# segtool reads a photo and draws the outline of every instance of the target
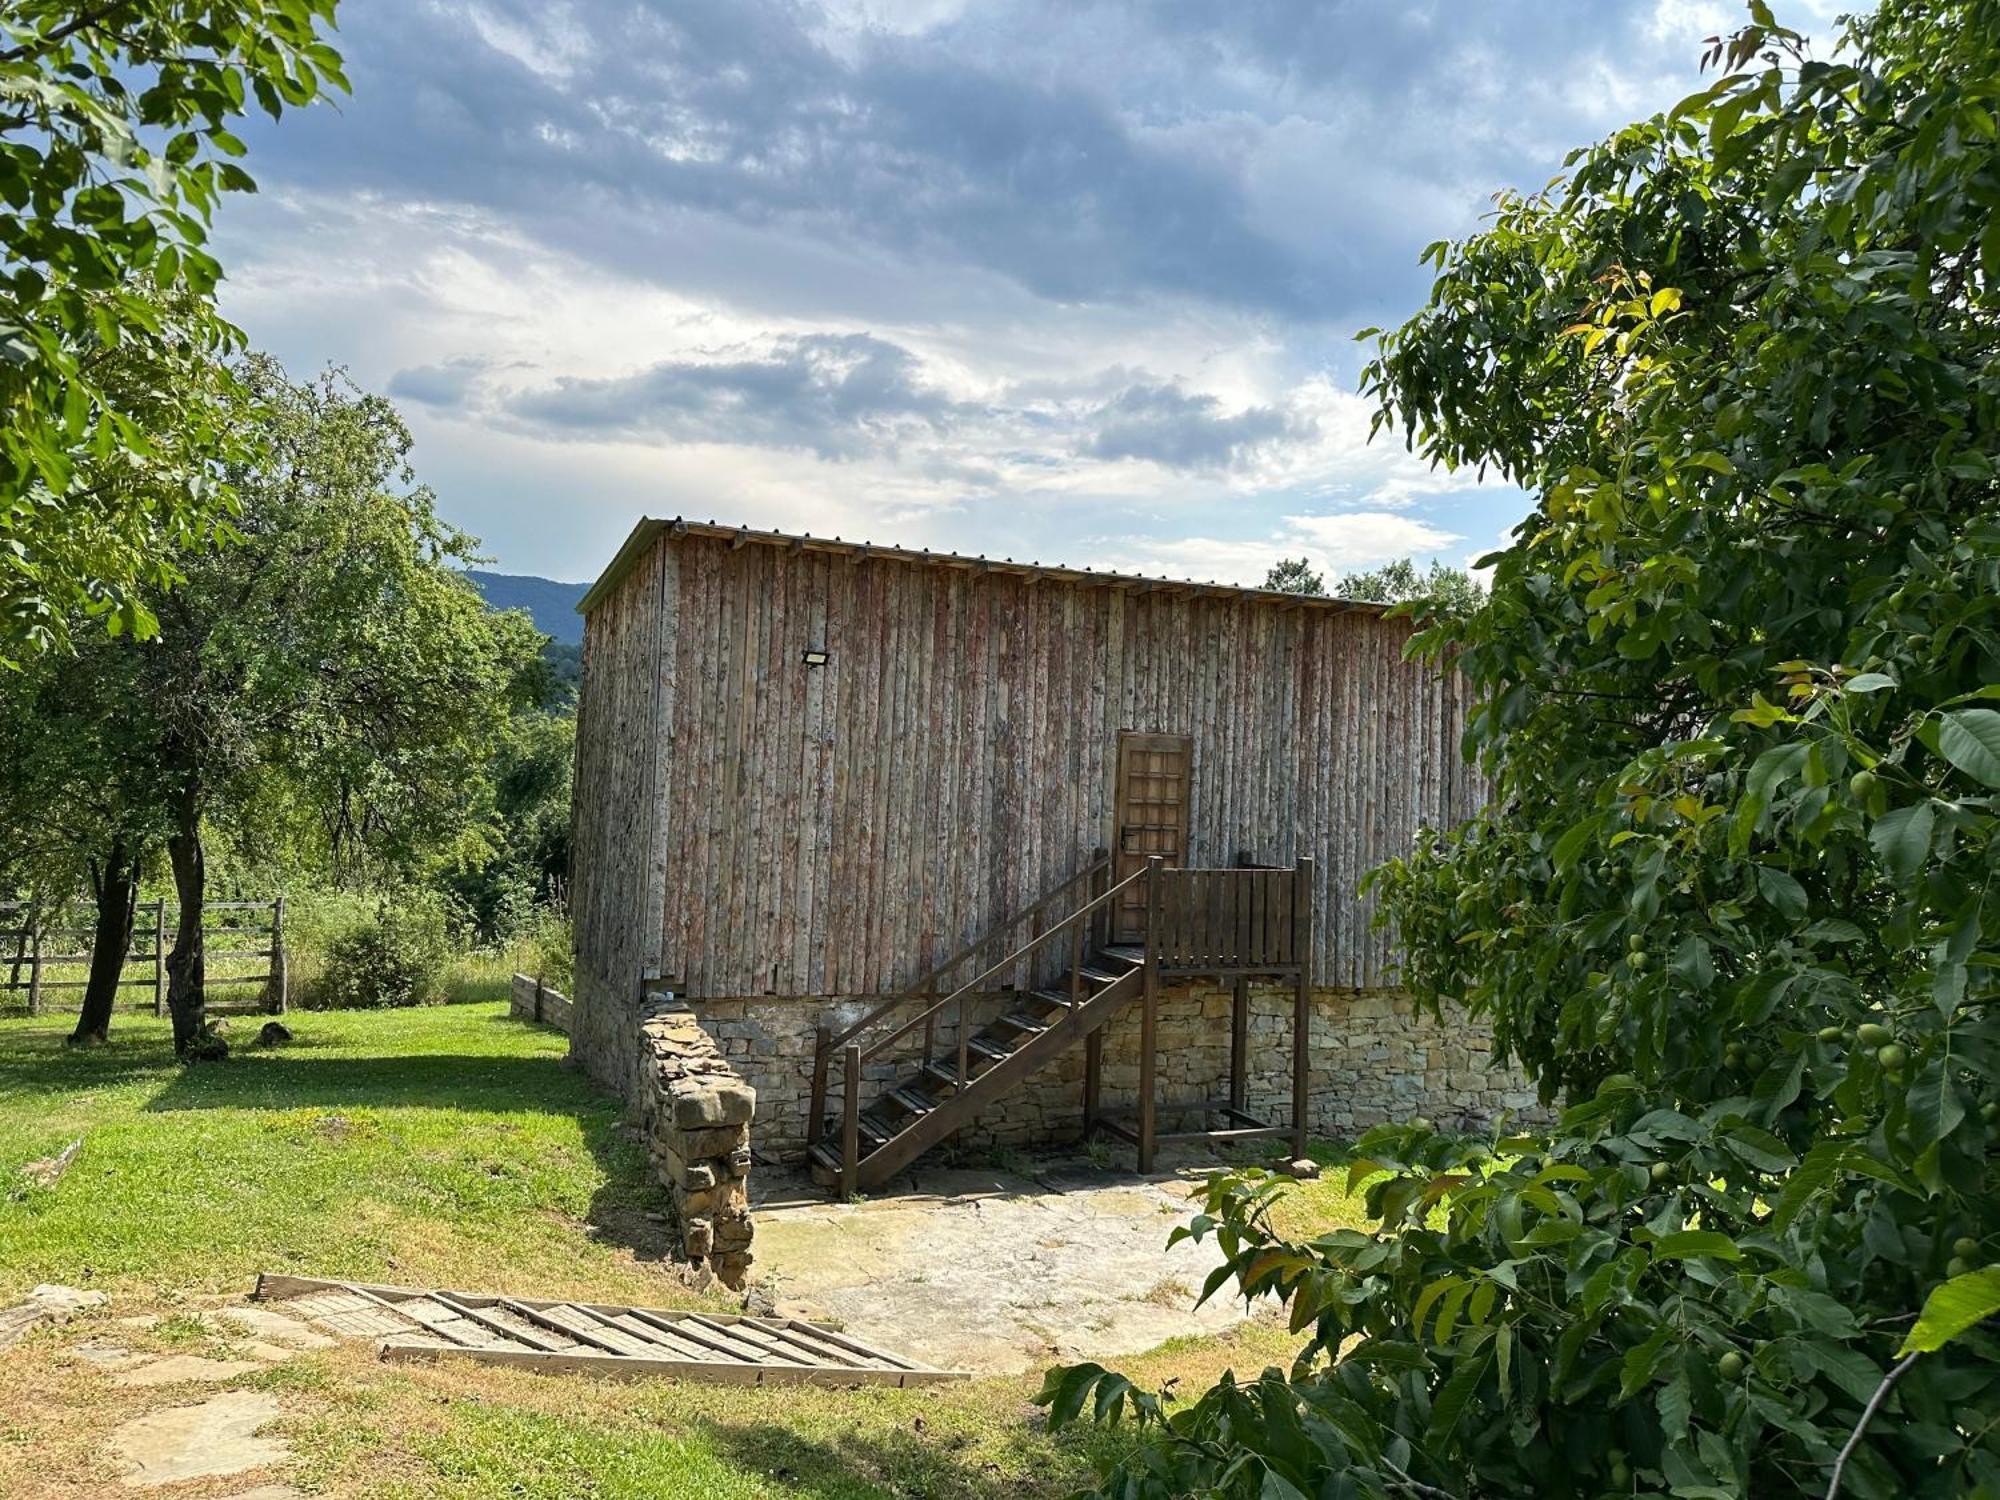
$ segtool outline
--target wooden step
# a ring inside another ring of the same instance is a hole
[[[838,1183],[842,1165],[838,1147],[825,1140],[808,1147],[808,1157],[811,1175],[816,1184],[823,1187],[835,1187]]]
[[[996,1063],[1005,1060],[1013,1055],[1013,1050],[990,1038],[981,1035],[970,1038],[968,1042],[968,1052],[986,1061]]]
[[[1067,988],[1045,988],[1034,990],[1030,998],[1066,1010],[1071,1008],[1071,999]],[[1066,980],[1058,980],[1057,984],[1065,984]]]
[[[948,1061],[927,1063],[921,1068],[918,1075],[918,1082],[956,1091],[959,1085],[956,1056]]]
[[[1099,964],[1088,962],[1079,971],[1086,982],[1101,987],[1107,986],[1124,977],[1124,972],[1115,972]]]
[[[871,1111],[862,1113],[858,1118],[859,1134],[862,1140],[872,1146],[879,1146],[894,1138],[901,1131],[895,1123],[884,1120]]]
[[[937,1107],[937,1101],[911,1086],[900,1086],[890,1090],[887,1097],[903,1108],[908,1115],[921,1115]]]
[[[1024,1035],[1039,1035],[1049,1029],[1048,1023],[1020,1011],[1006,1013],[999,1019],[1001,1023]]]
[[[1144,949],[1135,945],[1110,945],[1100,950],[1100,956],[1113,959],[1132,967],[1140,967],[1144,961]]]

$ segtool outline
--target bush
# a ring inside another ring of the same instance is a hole
[[[324,972],[305,997],[305,1004],[316,1009],[400,1007],[441,1003],[446,997],[448,971],[458,949],[450,913],[442,901],[428,892],[410,892],[380,898],[370,919],[336,933],[325,947]]]
[[[540,979],[545,986],[567,995],[572,993],[574,962],[572,928],[567,908],[557,905],[535,905],[519,921],[514,930],[512,949],[517,970]]]

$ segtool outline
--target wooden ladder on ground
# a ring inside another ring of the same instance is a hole
[[[1156,1141],[1291,1136],[1303,1151],[1312,862],[1301,859],[1295,869],[1169,870],[1158,855],[1115,884],[1112,859],[1100,848],[1085,867],[1000,928],[952,956],[912,987],[835,1033],[822,1023],[817,1038],[808,1123],[808,1149],[815,1176],[847,1196],[879,1186],[1069,1049],[1085,1045],[1084,1128],[1103,1127],[1137,1146],[1140,1171],[1151,1171]],[[1230,1119],[1230,1128],[1158,1134],[1155,1079],[1159,987],[1163,976],[1237,975],[1230,1098],[1196,1107]],[[1254,973],[1287,975],[1295,981],[1293,1125],[1281,1130],[1244,1114],[1247,994],[1239,977]],[[1142,1000],[1139,1105],[1131,1129],[1098,1112],[1102,1028],[1133,1000]],[[943,978],[1029,920],[1047,916],[1070,908],[968,980],[942,995]],[[1032,987],[1009,994],[1003,1013],[979,1026],[970,1010],[1025,971]],[[1120,900],[1144,915],[1140,942],[1113,941]],[[1032,985],[1036,971],[1052,968],[1065,948],[1067,966],[1054,978]],[[836,1062],[841,1074],[837,1113],[829,1114],[830,1078]],[[916,1012],[870,1042],[863,1037],[913,1006]],[[950,1027],[956,1041],[940,1051],[939,1028]],[[861,1091],[872,1081],[878,1090],[864,1108]]]

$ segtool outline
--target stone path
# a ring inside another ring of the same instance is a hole
[[[1246,1318],[1242,1301],[1220,1295],[1197,1311],[1194,1298],[1220,1256],[1212,1242],[1165,1247],[1171,1230],[1190,1216],[1191,1179],[1148,1180],[1076,1167],[1027,1177],[991,1171],[918,1170],[898,1196],[842,1205],[781,1178],[766,1185],[757,1208],[757,1267],[781,1314],[833,1320],[862,1336],[939,1366],[1002,1374],[1045,1365],[1053,1359],[1099,1358],[1144,1350],[1179,1335],[1221,1332]]]
[[[195,1405],[170,1407],[126,1421],[112,1434],[111,1447],[128,1468],[120,1483],[129,1488],[145,1488],[239,1473],[286,1460],[290,1452],[282,1441],[257,1436],[257,1431],[280,1415],[277,1399],[266,1392],[238,1391],[219,1394]]]
[[[286,1461],[291,1451],[281,1439],[258,1434],[282,1413],[277,1398],[267,1393],[241,1390],[218,1393],[198,1402],[167,1407],[132,1418],[112,1431],[108,1444],[121,1469],[120,1484],[129,1489],[149,1489],[196,1479],[224,1478]],[[114,1343],[92,1342],[76,1347],[75,1355],[107,1375],[114,1386],[142,1388],[220,1383],[287,1360],[302,1350],[330,1347],[337,1341],[298,1320],[267,1307],[227,1307],[200,1314],[199,1322],[242,1352],[245,1357],[221,1359],[189,1353],[158,1354],[134,1350]],[[299,1492],[287,1485],[265,1484],[229,1495],[226,1500],[304,1500]],[[125,1329],[149,1329],[161,1322],[156,1316],[117,1319]]]

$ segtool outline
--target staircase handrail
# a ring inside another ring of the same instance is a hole
[[[1147,868],[1142,866],[1122,881],[1112,886],[1032,938],[949,995],[945,996],[860,1053],[864,1062],[874,1058],[904,1036],[948,1006],[971,994],[987,981],[1008,969],[1052,938],[1088,916],[1148,874]]]
[[[885,1000],[839,1032],[830,1032],[822,1022],[817,1032],[811,1080],[807,1134],[809,1144],[819,1141],[824,1125],[832,1061],[838,1055],[848,1059],[858,1052],[852,1040],[893,1012],[913,1002],[935,999],[939,979],[1046,909],[1078,885],[1094,879],[1112,865],[1109,850],[1099,846],[1085,866],[1050,889],[1029,906],[1013,914],[927,972],[912,985]]]
[[[935,993],[932,987],[943,975],[1025,921],[1041,913],[1072,888],[1108,867],[1111,861],[1109,853],[1099,848],[1088,864],[1045,893],[1032,904],[1011,916],[933,968],[908,987],[892,996],[838,1033],[821,1036],[816,1049],[828,1055],[899,1007]]]

